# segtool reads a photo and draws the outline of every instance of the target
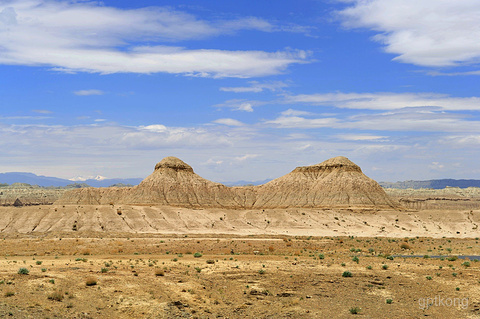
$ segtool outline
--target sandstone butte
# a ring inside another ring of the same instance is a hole
[[[73,204],[96,205],[120,204],[143,205],[162,205],[195,208],[263,209],[270,208],[371,208],[394,209],[399,207],[398,203],[390,198],[378,183],[364,174],[360,167],[345,157],[339,156],[311,166],[298,167],[288,174],[260,186],[230,187],[204,179],[195,173],[192,167],[176,157],[167,157],[157,164],[153,173],[144,179],[139,185],[128,188],[90,188],[76,189],[65,193],[55,204]]]

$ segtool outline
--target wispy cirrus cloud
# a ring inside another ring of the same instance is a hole
[[[62,72],[84,72],[108,74],[115,73],[140,73],[147,74],[159,72],[207,77],[237,77],[244,78],[277,74],[284,71],[291,64],[306,62],[307,52],[299,50],[287,50],[274,52],[254,51],[237,51],[206,49],[191,50],[177,46],[171,46],[170,42],[197,39],[232,33],[241,30],[256,30],[264,32],[276,32],[279,28],[259,18],[249,17],[228,21],[207,21],[199,19],[190,14],[165,7],[152,7],[136,9],[120,9],[101,5],[97,2],[90,1],[32,0],[11,0],[0,2],[0,43],[3,47],[0,51],[0,64],[8,64],[49,67]]]
[[[32,112],[40,114],[52,114],[53,112],[49,110],[39,109],[34,109],[36,110],[32,110]]]
[[[455,1],[443,0],[353,0],[347,1],[348,7],[336,13],[346,28],[367,28],[379,33],[372,39],[385,45],[385,52],[397,55],[393,60],[417,65],[431,67],[437,67],[454,66],[471,63],[478,63],[480,56],[480,22],[478,18],[480,14],[480,2],[469,0],[459,0]]]
[[[283,103],[302,103],[314,105],[333,106],[333,107],[349,109],[387,110],[391,110],[409,107],[416,107],[433,106],[438,107],[444,110],[480,110],[480,97],[475,96],[469,97],[453,97],[446,94],[430,93],[392,93],[388,92],[380,93],[350,93],[334,92],[336,93],[304,94],[286,96]]]
[[[382,140],[387,138],[387,136],[383,136],[366,134],[339,134],[334,137],[336,137],[343,140],[356,141],[367,141],[378,140]]]
[[[231,99],[233,100],[228,100],[223,103],[214,105],[214,107],[221,109],[224,108],[231,109],[235,111],[239,111],[252,112],[254,111],[254,107],[260,106],[265,104],[268,102],[250,100],[240,99]]]
[[[81,96],[102,95],[106,93],[101,90],[93,89],[90,89],[86,90],[80,90],[72,92],[76,95]]]
[[[244,87],[220,87],[220,91],[228,92],[241,93],[257,93],[265,91],[270,91],[274,92],[279,91],[289,86],[287,83],[281,81],[267,82],[263,83],[256,81],[250,81],[249,84],[251,85]]]
[[[245,124],[237,120],[229,118],[220,118],[222,119],[218,119],[212,122],[215,122],[213,123],[221,124],[229,126],[244,126]]]
[[[410,107],[372,114],[361,113],[344,117],[319,116],[314,114],[310,116],[290,115],[286,115],[282,114],[273,120],[268,120],[263,123],[280,128],[311,129],[327,128],[347,130],[396,132],[394,131],[413,132],[439,132],[443,133],[448,132],[480,132],[480,121],[476,120],[471,120],[467,115],[443,111],[439,108],[431,107],[416,107],[411,108]]]

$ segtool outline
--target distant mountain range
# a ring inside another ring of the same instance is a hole
[[[382,187],[387,188],[407,189],[409,188],[416,189],[425,188],[438,189],[442,189],[448,187],[457,187],[461,188],[476,187],[480,187],[480,180],[468,179],[439,179],[435,180],[417,181],[412,180],[392,183],[393,182],[381,182],[379,183]]]
[[[70,180],[53,177],[41,176],[32,173],[20,172],[10,172],[6,173],[0,173],[0,184],[27,183],[25,184],[36,185],[46,187],[52,186],[57,187],[65,187],[65,186],[78,183],[78,182]],[[142,178],[137,178],[121,179],[117,178],[113,179],[104,178],[100,179],[98,178],[96,179],[88,179],[80,181],[82,184],[86,184],[92,187],[108,187],[117,184],[138,185],[142,180]]]
[[[221,183],[227,186],[243,186],[262,185],[272,180],[270,179],[265,179],[267,180],[255,181],[246,181],[242,180],[233,182],[223,182]]]
[[[125,185],[137,185],[144,179],[140,178],[130,178],[126,179],[116,178],[111,179],[97,177],[92,179],[80,180],[71,180],[38,175],[32,173],[22,172],[10,172],[6,173],[0,173],[0,184],[27,183],[25,184],[36,185],[43,187],[63,187],[67,186],[82,187],[88,186],[95,187],[108,187],[114,185],[124,186]],[[442,189],[446,187],[457,187],[461,188],[474,187],[480,187],[480,180],[468,179],[439,179],[433,180],[417,181],[413,180],[393,182],[380,182],[381,187],[388,188],[406,189],[410,188],[417,189],[423,188]],[[258,185],[264,184],[270,181],[270,179],[259,181],[250,181],[222,182],[227,186],[235,186]]]

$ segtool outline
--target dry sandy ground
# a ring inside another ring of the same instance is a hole
[[[419,236],[436,238],[445,236],[450,237],[474,237],[479,236],[480,210],[455,210],[387,211],[346,209],[342,210],[296,209],[234,210],[218,209],[192,209],[161,206],[121,206],[105,205],[101,206],[53,205],[46,206],[10,207],[0,207],[0,233],[23,233],[68,232],[75,231],[79,232],[92,231],[109,233],[113,232],[163,234],[215,234],[250,235],[331,236],[352,236],[372,237],[376,236],[405,237]]]
[[[323,318],[421,318],[480,318],[480,262],[449,259],[387,257],[399,255],[480,255],[479,236],[480,210],[464,210],[385,211],[349,209],[341,210],[298,209],[244,210],[198,210],[159,206],[93,206],[57,205],[0,208],[0,318]],[[20,268],[26,268],[29,274],[18,274]],[[95,285],[87,286],[87,280],[96,281]],[[350,272],[352,277],[343,277],[344,272]],[[197,252],[203,256],[195,258]]]
[[[13,318],[356,318],[418,318],[428,316],[434,318],[478,318],[480,310],[479,262],[428,258],[385,258],[390,255],[403,254],[435,255],[442,254],[461,254],[480,255],[480,248],[476,239],[384,238],[330,237],[217,237],[163,237],[159,236],[103,237],[97,233],[82,233],[80,238],[66,237],[73,234],[51,233],[43,236],[7,234],[0,247],[0,318]],[[28,269],[30,274],[17,274],[21,267]],[[96,285],[86,286],[88,279],[96,280]],[[194,257],[196,252],[202,252],[202,257]],[[347,271],[351,273],[351,277],[342,276]],[[409,249],[402,249],[401,244],[407,244]],[[355,307],[359,314],[351,313]]]

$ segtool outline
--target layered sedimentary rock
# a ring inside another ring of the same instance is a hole
[[[381,207],[385,208],[399,206],[396,202],[391,200],[378,183],[363,174],[360,167],[344,157],[336,157],[316,165],[302,167],[298,167],[290,173],[263,185],[247,187],[228,187],[222,184],[209,181],[194,173],[193,168],[176,157],[167,157],[155,166],[155,171],[137,186],[129,188],[88,188],[76,190],[66,193],[56,204],[149,204],[191,207],[216,207],[245,209],[252,208],[322,207]]]
[[[309,207],[372,206],[393,207],[398,204],[392,201],[378,183],[364,175],[360,167],[345,157],[339,156],[311,166],[298,167],[288,174],[267,183],[256,188],[257,199],[254,205],[256,207]]]

